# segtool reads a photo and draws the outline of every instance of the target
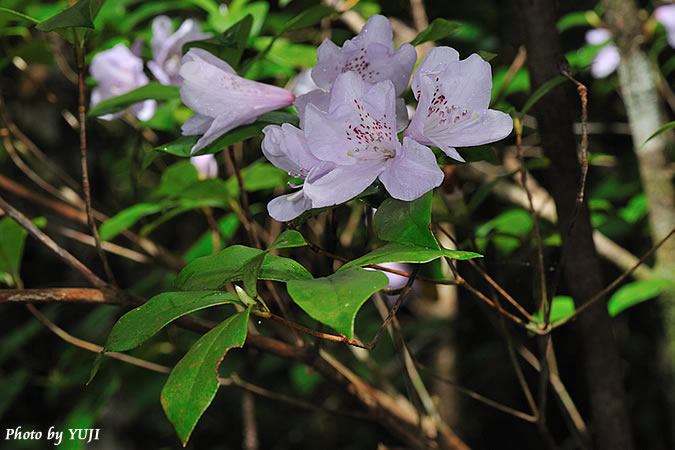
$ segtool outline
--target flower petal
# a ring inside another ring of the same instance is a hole
[[[277,197],[268,203],[267,208],[271,217],[280,222],[284,222],[289,221],[297,217],[304,212],[312,208],[312,203],[310,199],[305,196],[303,192],[299,191],[291,194],[284,195]]]
[[[216,117],[211,124],[209,128],[193,147],[190,154],[194,154],[229,131],[241,125],[248,124],[254,122],[256,117],[255,115],[251,115],[241,114],[241,111],[228,111]]]
[[[444,177],[442,170],[438,166],[435,156],[431,150],[410,138],[405,137],[403,141],[403,151],[402,156],[391,159],[386,163],[383,172],[378,176],[391,196],[399,200],[408,201],[414,200],[441,184]]]
[[[298,115],[300,128],[304,128],[304,117],[306,108],[308,104],[312,104],[318,108],[319,110],[327,112],[329,107],[330,97],[330,93],[326,91],[318,89],[316,89],[305,94],[298,96],[293,103],[293,104],[297,111]]]
[[[261,145],[263,153],[268,160],[277,167],[289,173],[293,174],[292,176],[303,178],[309,174],[310,170],[322,162],[315,158],[311,153],[305,137],[302,131],[289,124],[285,123],[280,126],[274,125],[268,125],[263,130],[264,138]]]
[[[666,30],[668,42],[671,47],[675,48],[675,4],[670,4],[657,7],[654,11],[654,15],[659,22],[663,25]]]
[[[482,145],[488,143],[497,141],[506,137],[511,133],[513,126],[513,120],[508,114],[495,110],[488,110],[485,115],[471,122],[463,128],[443,139],[442,142],[446,145],[461,147]],[[440,142],[440,139],[436,139],[432,138],[433,143]]]
[[[216,178],[218,175],[218,165],[214,154],[208,154],[204,155],[196,156],[190,158],[190,161],[197,170],[202,178]]]
[[[209,128],[213,122],[213,118],[205,116],[196,113],[186,120],[182,126],[181,130],[183,135],[189,136],[190,135],[200,135],[205,133]]]
[[[326,174],[316,179],[310,173],[303,187],[305,194],[311,199],[313,208],[330,206],[343,203],[353,198],[365,190],[377,177],[383,168],[382,161],[370,161],[348,166],[338,166]]]
[[[605,43],[609,41],[612,37],[611,33],[608,29],[602,28],[596,28],[587,31],[585,35],[585,39],[588,44],[595,45],[600,45]]]
[[[424,75],[430,75],[434,76],[444,71],[451,62],[459,62],[459,53],[453,48],[445,46],[432,48],[426,55],[416,70],[412,80],[412,86],[413,94],[418,101],[421,93],[420,78]]]

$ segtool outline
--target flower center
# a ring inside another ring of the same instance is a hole
[[[380,119],[375,118],[362,106],[358,100],[354,99],[355,105],[359,114],[359,119],[357,124],[349,124],[345,132],[347,140],[355,146],[347,152],[348,156],[357,158],[362,160],[386,159],[395,157],[398,142],[392,129],[387,120],[386,114]]]

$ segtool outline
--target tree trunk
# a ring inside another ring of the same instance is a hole
[[[589,210],[584,202],[575,213],[575,205],[581,170],[576,150],[577,144],[573,131],[571,112],[579,110],[578,103],[570,104],[569,85],[560,85],[547,93],[537,104],[535,110],[541,142],[546,156],[552,161],[553,167],[550,173],[553,183],[553,194],[559,219],[559,228],[567,254],[566,263],[562,269],[570,292],[578,306],[584,303],[603,288],[599,261],[593,242]],[[592,429],[598,448],[615,450],[632,449],[632,440],[620,371],[620,364],[610,320],[604,302],[599,302],[579,317],[577,324],[577,332],[583,345],[583,360],[590,400],[592,420]],[[547,0],[519,0],[521,12],[527,37],[528,66],[533,90],[560,74],[564,63],[555,20],[554,2]]]

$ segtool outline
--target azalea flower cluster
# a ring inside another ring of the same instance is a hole
[[[317,50],[317,63],[310,74],[319,89],[298,97],[294,103],[299,115],[299,128],[290,124],[270,125],[263,129],[262,151],[268,159],[302,184],[295,192],[275,198],[268,205],[269,214],[278,221],[292,220],[308,209],[332,206],[354,198],[378,179],[393,198],[411,202],[442,183],[443,175],[429,146],[436,146],[453,159],[463,161],[455,147],[476,146],[505,138],[512,131],[512,120],[507,114],[488,109],[492,84],[490,65],[476,54],[462,61],[454,48],[442,47],[432,49],[420,64],[412,79],[413,94],[418,103],[413,119],[409,122],[404,102],[397,97],[407,88],[416,60],[416,52],[409,43],[394,51],[391,24],[385,17],[378,15],[370,17],[359,35],[339,46],[326,39]],[[397,136],[403,129],[402,142]]]
[[[193,154],[235,126],[252,122],[258,115],[293,103],[299,114],[299,128],[290,124],[270,125],[263,129],[262,152],[273,164],[285,171],[301,185],[289,183],[297,191],[273,199],[268,205],[269,214],[278,221],[291,220],[307,210],[340,204],[357,196],[376,180],[380,181],[392,197],[408,202],[418,198],[441,183],[444,177],[429,146],[436,146],[452,158],[463,161],[455,147],[480,145],[505,138],[512,131],[512,119],[504,113],[488,109],[492,85],[490,65],[476,54],[460,61],[458,52],[448,47],[433,48],[421,63],[412,80],[412,89],[418,104],[413,120],[409,122],[405,104],[399,97],[407,87],[417,58],[415,49],[408,43],[394,51],[391,23],[384,16],[375,15],[368,20],[359,35],[339,46],[326,39],[317,50],[317,63],[310,74],[318,88],[295,99],[290,91],[246,80],[236,75],[229,66],[206,51],[192,48],[184,57],[179,73],[184,79],[181,89],[182,100],[197,113],[183,125],[183,134],[204,134],[193,149]],[[405,129],[401,142],[397,134]]]
[[[591,64],[591,75],[595,78],[604,78],[612,74],[618,67],[620,60],[618,49],[615,44],[611,41],[612,36],[610,31],[604,28],[598,28],[587,31],[585,38],[587,43],[591,45],[599,45],[606,44],[596,54]],[[656,8],[653,13],[653,17],[665,27],[668,44],[675,49],[675,4],[661,6]]]

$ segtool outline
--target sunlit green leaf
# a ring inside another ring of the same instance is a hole
[[[139,203],[121,211],[101,224],[99,231],[100,238],[105,241],[114,238],[116,235],[134,225],[142,217],[161,211],[162,207],[159,203]]]
[[[395,243],[389,243],[357,259],[350,261],[341,267],[338,271],[354,267],[393,262],[416,263],[425,263],[441,257],[446,257],[458,260],[466,260],[483,256],[475,252],[444,249],[434,249],[407,244]]]
[[[299,306],[311,317],[326,325],[330,326],[350,338],[354,336],[354,320],[360,308],[373,293],[387,286],[389,278],[381,272],[364,270],[360,268],[350,268],[325,277],[311,280],[287,281],[288,291],[295,303]]]
[[[431,191],[418,199],[410,202],[403,201],[391,198],[384,201],[377,210],[373,220],[375,232],[379,238],[386,241],[403,243],[437,249],[439,248],[438,243],[429,228],[431,221],[431,205],[433,192]]]
[[[246,338],[248,321],[250,308],[232,316],[200,338],[177,364],[172,371],[161,393],[161,403],[166,414],[185,446],[199,419],[215,397],[219,384],[217,378],[218,368],[226,353],[231,349],[243,346]]]
[[[142,305],[131,310],[119,319],[109,334],[104,350],[105,352],[115,351],[120,352],[132,349],[141,344],[154,335],[172,321],[187,314],[216,305],[240,303],[236,295],[227,292],[215,291],[190,291],[188,292],[166,292],[155,296]]]
[[[552,299],[551,306],[550,317],[549,322],[555,322],[565,318],[575,312],[575,306],[573,298],[568,296],[557,296]],[[543,323],[543,315],[540,311],[533,315],[533,316],[538,322]]]
[[[648,280],[639,280],[625,285],[616,291],[609,300],[607,306],[610,316],[614,317],[626,309],[648,300],[656,297],[662,293],[665,289],[675,289],[673,280],[655,279]]]
[[[662,126],[658,129],[642,144],[643,146],[648,142],[654,138],[667,131],[671,129],[675,128],[675,121],[672,121]]]
[[[415,46],[428,41],[436,41],[455,34],[463,26],[455,22],[452,22],[442,18],[436,18],[426,29],[419,33],[411,43],[414,47]]]
[[[239,245],[235,245],[227,248],[215,255],[198,258],[186,266],[178,275],[175,284],[179,289],[184,290],[217,289],[229,282],[242,280],[242,270],[245,263],[264,251]],[[258,277],[259,279],[279,281],[298,280],[305,280],[312,279],[312,275],[301,265],[292,259],[280,257],[275,255],[267,254],[264,259]]]
[[[19,273],[25,240],[27,233],[22,227],[9,217],[5,217],[0,220],[0,273],[6,273],[10,275],[12,279],[12,283],[15,284],[19,278]]]
[[[39,20],[27,15],[17,11],[7,8],[0,7],[0,17],[5,17],[9,19],[16,20],[20,20],[30,22],[35,24],[39,23]]]

